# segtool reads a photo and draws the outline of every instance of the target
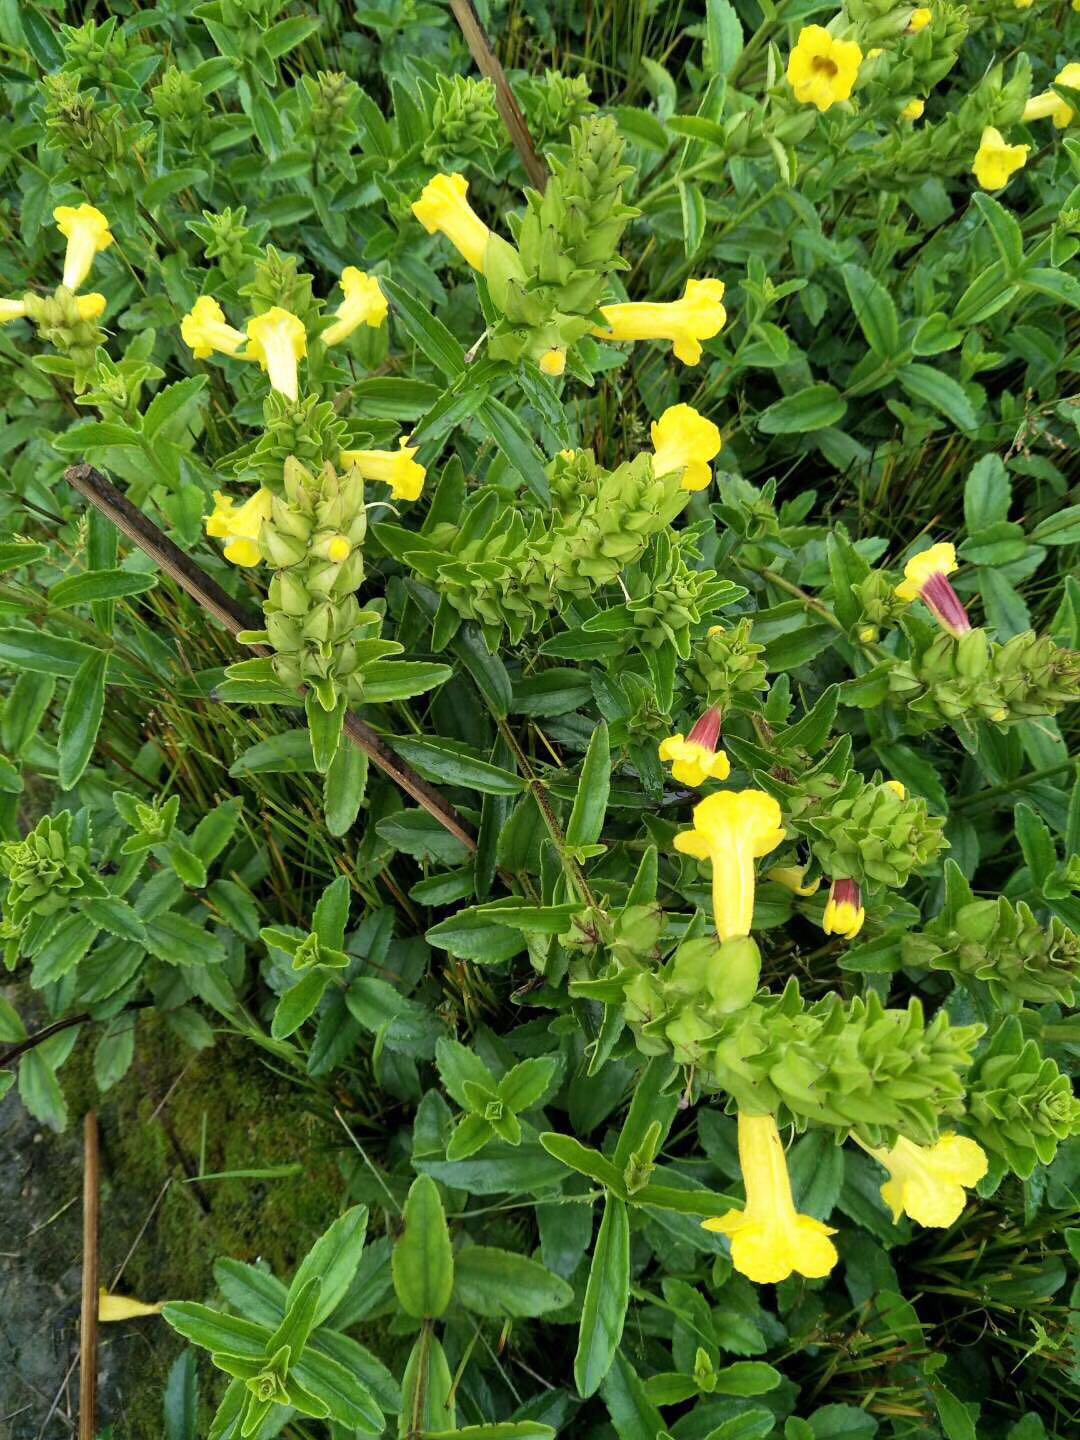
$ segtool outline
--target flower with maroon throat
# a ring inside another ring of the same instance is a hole
[[[839,935],[849,940],[854,938],[862,928],[865,918],[860,886],[855,880],[846,877],[833,880],[822,923],[825,933]]]
[[[957,638],[969,632],[972,628],[964,606],[954,590],[947,577],[958,568],[955,547],[948,543],[938,543],[908,560],[904,570],[905,579],[894,589],[899,600],[910,602],[921,598],[944,629]]]
[[[658,747],[659,759],[672,763],[672,775],[675,780],[690,786],[699,787],[708,779],[724,780],[730,775],[730,764],[727,756],[720,747],[721,713],[718,707],[709,707],[694,724],[688,736],[679,733],[665,738]]]

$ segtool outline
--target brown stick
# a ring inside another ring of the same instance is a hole
[[[209,613],[219,620],[234,637],[241,631],[261,628],[259,620],[251,615],[166,536],[140,509],[132,504],[104,475],[86,463],[65,470],[65,479],[133,541]],[[445,799],[392,751],[375,730],[351,712],[346,713],[343,729],[349,740],[469,849],[474,851],[477,845],[472,830]],[[246,647],[252,654],[265,656],[273,652],[261,646]]]
[[[96,1018],[88,1011],[79,1013],[53,1023],[30,1035],[26,1039],[0,1054],[0,1070],[9,1068],[24,1054],[58,1033],[75,1026],[93,1022]],[[154,1002],[148,999],[129,1002],[116,1016],[152,1007]]]
[[[523,164],[531,184],[542,192],[550,175],[546,164],[537,151],[523,113],[514,96],[502,66],[493,49],[477,13],[472,0],[450,0],[451,7],[475,62],[483,74],[492,80],[495,87],[496,105]]]
[[[93,1110],[85,1115],[84,1128],[83,1247],[82,1292],[80,1340],[79,1440],[96,1440],[97,1342],[99,1293],[98,1237],[99,1223],[99,1154],[97,1116]]]

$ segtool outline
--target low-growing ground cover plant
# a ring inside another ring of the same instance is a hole
[[[1080,16],[1063,4],[777,6],[752,0],[485,8],[507,72],[492,63],[470,6],[386,2],[359,9],[218,0],[85,16],[34,6],[0,8],[3,72],[2,423],[0,866],[6,975],[0,1006],[0,1093],[58,1134],[93,1089],[104,1109],[168,1055],[181,1085],[192,1053],[247,1047],[310,1114],[335,1176],[323,1233],[278,1203],[274,1231],[216,1262],[213,1288],[158,1290],[149,1309],[109,1295],[101,1319],[160,1326],[174,1366],[153,1410],[170,1437],[545,1437],[1065,1439],[1077,1422],[1080,1105],[1073,1095],[1080,963],[1080,786],[1074,754],[1080,669],[1077,341],[1080,305]],[[306,1164],[207,1171],[205,1110],[198,1165],[171,1145],[206,1214],[211,1180],[268,1184]]]

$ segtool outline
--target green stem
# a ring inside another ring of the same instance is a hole
[[[529,761],[505,718],[494,716],[499,731],[514,756],[522,775],[535,799],[546,827],[559,855],[567,879],[583,904],[591,908],[596,908],[596,901],[579,864],[566,850],[566,837],[552,807],[546,788],[533,771]]]

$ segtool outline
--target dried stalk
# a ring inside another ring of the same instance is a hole
[[[83,1249],[80,1343],[79,1440],[95,1440],[96,1432],[97,1348],[99,1291],[99,1253],[98,1244],[100,1191],[98,1129],[96,1113],[90,1110],[85,1117],[84,1128]]]
[[[450,4],[474,60],[483,74],[492,80],[495,88],[496,106],[519,155],[531,184],[541,191],[545,189],[549,175],[547,165],[538,153],[523,113],[515,98],[500,61],[495,53],[471,0],[450,0]]]

